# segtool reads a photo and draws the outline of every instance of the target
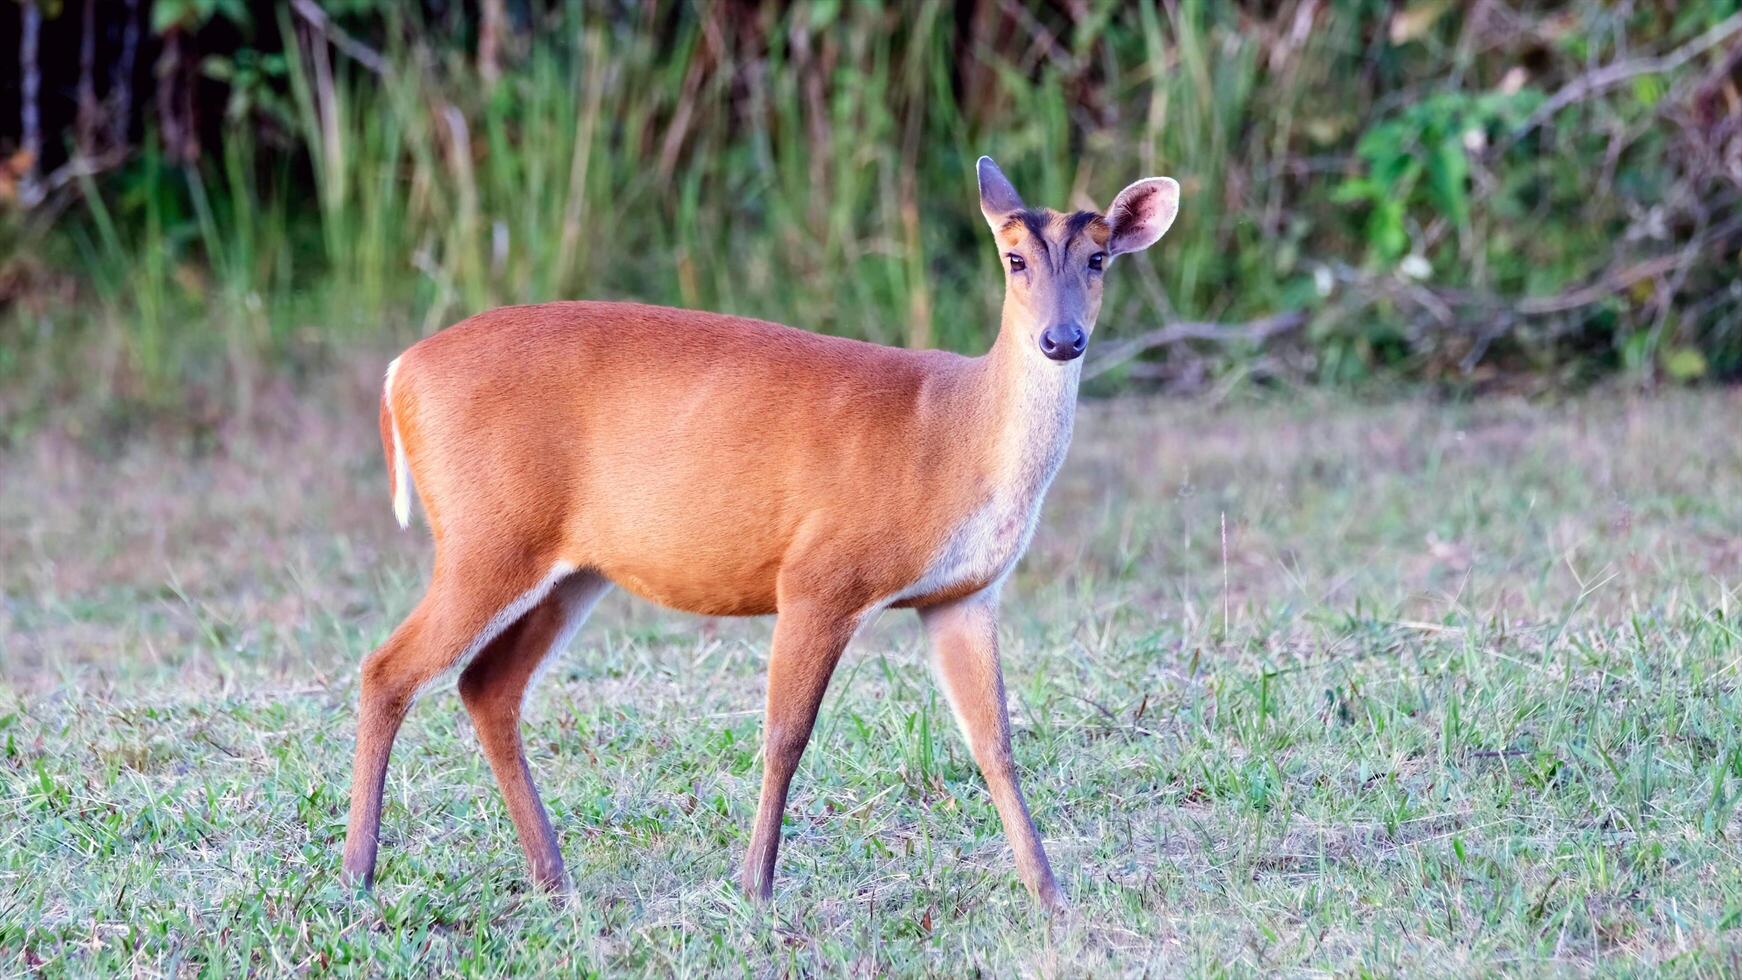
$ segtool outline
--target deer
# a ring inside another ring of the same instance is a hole
[[[536,885],[566,893],[565,863],[523,750],[520,717],[529,687],[553,652],[565,646],[611,586],[675,610],[711,617],[775,615],[767,668],[760,795],[738,883],[754,903],[770,901],[788,792],[836,665],[858,628],[888,607],[915,609],[929,642],[933,672],[990,792],[1023,885],[1049,911],[1068,907],[1019,786],[997,638],[1001,592],[1034,533],[1042,502],[1071,440],[1083,357],[1099,313],[1104,275],[1118,256],[1150,248],[1178,214],[1179,184],[1167,176],[1142,179],[1121,190],[1106,212],[1030,209],[989,156],[977,161],[980,206],[1003,264],[1004,294],[997,337],[983,356],[882,346],[735,316],[623,302],[572,301],[498,308],[471,317],[415,343],[388,366],[378,411],[396,521],[408,528],[415,493],[434,542],[433,572],[421,601],[361,666],[353,778],[342,876],[361,890],[373,886],[389,752],[408,710],[421,694],[456,672],[458,693],[498,784]]]

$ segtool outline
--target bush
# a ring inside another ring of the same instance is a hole
[[[0,179],[12,256],[0,268],[8,413],[59,401],[69,374],[102,405],[185,407],[191,391],[233,406],[263,373],[293,372],[356,345],[390,348],[491,304],[608,295],[733,311],[883,342],[980,350],[994,327],[998,280],[973,201],[972,160],[992,152],[1032,202],[1093,207],[1135,176],[1171,173],[1186,189],[1181,219],[1156,257],[1116,275],[1103,316],[1102,358],[1089,364],[1102,385],[1201,383],[1229,370],[1346,384],[1383,374],[1474,384],[1518,378],[1565,384],[1615,372],[1689,380],[1742,374],[1742,300],[1734,283],[1742,130],[1734,100],[1742,19],[1731,1],[1633,7],[1586,2],[1515,12],[1501,6],[1347,1],[1264,4],[921,4],[908,11],[830,2],[792,8],[483,2],[477,19],[451,5],[157,0],[117,24],[97,23],[82,5],[35,0],[7,8],[5,16],[41,16],[38,65],[90,100],[40,97],[44,132]],[[137,34],[134,69],[107,72]],[[30,90],[24,47],[10,70]]]

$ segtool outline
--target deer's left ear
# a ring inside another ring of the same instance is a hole
[[[1137,181],[1120,192],[1108,210],[1106,219],[1111,229],[1107,252],[1114,255],[1147,249],[1163,236],[1177,217],[1180,190],[1177,181],[1167,177],[1153,177]]]

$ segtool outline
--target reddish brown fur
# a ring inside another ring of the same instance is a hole
[[[429,593],[365,665],[345,871],[366,884],[374,869],[384,773],[394,734],[419,689],[458,664],[462,697],[503,791],[538,882],[562,884],[562,860],[521,749],[517,720],[527,683],[557,639],[611,583],[666,606],[707,615],[779,614],[769,666],[764,783],[741,883],[755,896],[770,894],[786,794],[834,666],[863,619],[887,605],[918,607],[932,636],[938,675],[989,783],[1026,884],[1048,904],[1062,901],[1015,777],[995,642],[998,587],[1026,544],[1036,509],[1068,442],[1079,363],[1056,363],[1036,354],[1035,335],[1060,316],[1077,317],[1087,330],[1099,305],[1099,273],[1087,272],[1086,257],[1123,231],[1095,218],[1029,213],[1035,229],[991,208],[982,164],[983,207],[1003,247],[1053,256],[1052,268],[1010,277],[1000,338],[984,358],[888,348],[736,317],[625,303],[574,302],[497,309],[468,319],[415,345],[400,358],[382,405],[381,430],[390,473],[396,469],[396,434],[437,546]]]
[[[440,549],[522,555],[539,575],[558,560],[597,570],[627,590],[665,606],[708,616],[776,613],[779,572],[810,564],[842,607],[865,608],[918,578],[953,517],[965,512],[992,479],[982,448],[958,435],[994,423],[999,410],[973,382],[987,366],[949,353],[886,348],[735,317],[630,304],[581,302],[505,308],[479,315],[418,344],[401,358],[394,396],[405,450]],[[610,379],[607,392],[589,379]]]

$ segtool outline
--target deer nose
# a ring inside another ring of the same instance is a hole
[[[1071,361],[1082,355],[1086,348],[1087,338],[1082,328],[1073,324],[1056,324],[1046,328],[1041,335],[1039,342],[1042,352],[1051,359],[1062,362]]]

